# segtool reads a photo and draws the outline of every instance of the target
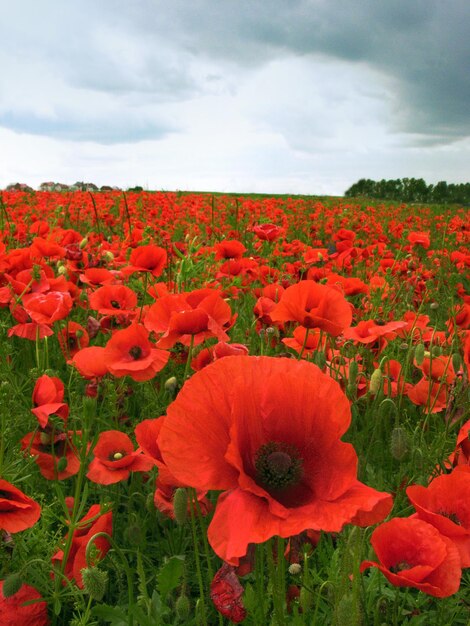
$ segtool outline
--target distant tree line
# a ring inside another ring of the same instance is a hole
[[[345,193],[345,197],[367,197],[377,199],[410,202],[470,204],[470,183],[463,183],[455,184],[444,181],[428,185],[423,179],[403,178],[404,179],[374,181],[369,179],[361,179],[350,187]]]

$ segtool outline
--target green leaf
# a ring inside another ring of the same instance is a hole
[[[101,618],[105,623],[110,623],[114,626],[128,626],[128,617],[124,610],[119,607],[112,607],[105,604],[100,605],[94,606],[91,612],[96,617]]]
[[[165,599],[169,592],[177,588],[184,573],[184,556],[173,556],[162,566],[157,577],[159,591],[163,599]]]

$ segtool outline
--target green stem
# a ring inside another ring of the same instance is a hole
[[[207,622],[205,598],[204,586],[203,582],[200,559],[195,517],[195,513],[192,498],[189,502],[191,525],[191,530],[193,542],[196,569],[202,610],[202,618],[204,626],[206,626]]]

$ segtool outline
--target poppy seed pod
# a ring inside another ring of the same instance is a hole
[[[390,448],[391,454],[396,460],[401,461],[406,455],[408,451],[408,439],[406,431],[403,427],[398,426],[393,429],[391,436]]]
[[[175,520],[179,525],[183,525],[186,521],[187,517],[188,501],[188,495],[187,491],[184,487],[180,487],[175,490],[173,498],[173,505]]]
[[[97,567],[83,568],[81,572],[85,591],[89,594],[92,599],[98,602],[102,600],[106,591],[108,580],[108,576],[107,572],[101,570]]]
[[[421,343],[416,346],[415,351],[414,357],[416,362],[418,366],[421,365],[424,359],[425,355],[425,348],[424,344]]]

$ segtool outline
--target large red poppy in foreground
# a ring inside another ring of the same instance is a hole
[[[162,456],[172,474],[183,483],[202,490],[224,490],[209,528],[209,540],[216,553],[227,562],[236,565],[251,543],[260,543],[276,535],[287,537],[309,529],[339,532],[345,524],[369,525],[382,520],[390,511],[393,502],[388,494],[379,492],[357,481],[357,456],[352,445],[339,440],[349,427],[351,417],[349,403],[338,384],[311,363],[281,358],[234,356],[217,361],[197,373],[186,383],[175,401],[169,406],[158,441]]]

